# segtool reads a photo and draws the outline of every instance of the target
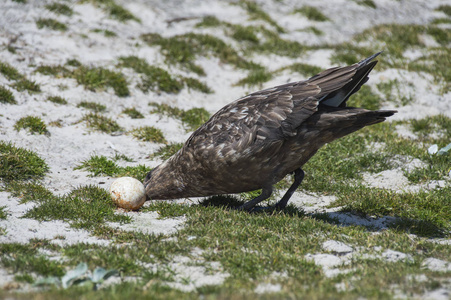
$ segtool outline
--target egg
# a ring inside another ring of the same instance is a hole
[[[117,179],[111,184],[110,189],[110,193],[112,201],[119,207],[126,209],[135,210],[139,209],[143,205],[146,200],[146,197],[144,185],[138,180],[134,178],[130,177],[122,177]]]

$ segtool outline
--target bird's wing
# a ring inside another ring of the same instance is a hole
[[[360,63],[345,67],[332,68],[324,71],[305,81],[294,82],[256,92],[232,102],[221,109],[204,124],[193,133],[183,148],[196,147],[196,151],[206,154],[211,151],[224,154],[229,153],[242,153],[246,151],[254,151],[249,146],[267,147],[275,143],[279,143],[290,137],[296,135],[296,130],[301,124],[318,110],[318,103],[334,94],[355,79],[356,72],[367,65],[366,61],[364,65]],[[349,95],[345,95],[344,102]]]

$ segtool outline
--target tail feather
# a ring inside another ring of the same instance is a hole
[[[338,108],[321,105],[317,113],[308,120],[312,122],[307,126],[317,127],[319,131],[330,136],[324,138],[333,140],[342,137],[358,130],[364,127],[385,121],[387,117],[394,115],[398,111],[390,110],[383,110],[373,111],[360,108]]]

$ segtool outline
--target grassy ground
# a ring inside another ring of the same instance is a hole
[[[305,166],[306,177],[288,208],[282,211],[271,210],[250,214],[232,209],[259,193],[255,192],[186,201],[157,201],[147,204],[138,212],[122,212],[113,205],[103,183],[111,178],[129,176],[142,180],[152,167],[176,152],[190,133],[207,120],[214,111],[205,109],[219,96],[225,97],[237,89],[243,92],[286,77],[303,78],[314,75],[324,68],[297,58],[301,55],[329,52],[331,64],[352,64],[380,49],[385,49],[374,73],[383,72],[389,77],[364,87],[349,101],[349,105],[368,108],[397,107],[405,115],[419,103],[418,95],[449,100],[451,67],[449,23],[451,6],[443,5],[435,7],[435,18],[424,24],[378,24],[360,31],[345,42],[301,43],[291,36],[291,29],[282,26],[267,5],[279,5],[278,1],[257,2],[240,1],[229,4],[247,18],[239,25],[218,14],[173,22],[188,22],[191,31],[176,32],[167,19],[168,35],[149,28],[127,41],[126,51],[112,50],[115,57],[102,65],[80,62],[80,57],[61,56],[58,61],[22,64],[18,57],[29,55],[12,39],[0,49],[0,105],[7,113],[0,112],[0,191],[3,198],[0,207],[0,238],[8,234],[8,224],[16,219],[64,223],[68,229],[82,231],[106,243],[70,242],[65,235],[30,239],[24,242],[2,240],[0,244],[0,281],[4,276],[0,298],[34,299],[211,298],[247,298],[370,299],[411,298],[451,292],[451,169],[451,152],[431,154],[428,150],[434,144],[440,149],[451,143],[451,117],[446,111],[415,118],[406,117],[369,127],[325,146]],[[125,7],[125,2],[88,0],[72,5],[59,1],[42,6],[34,29],[89,41],[119,39],[128,24],[148,24],[135,14],[136,6]],[[84,154],[72,160],[63,168],[83,177],[82,184],[60,193],[53,161],[58,154],[52,140],[60,139],[63,129],[67,140],[80,136],[92,138],[78,150]],[[313,6],[303,5],[292,9],[288,15],[310,22],[300,32],[319,37],[334,17]],[[102,13],[110,26],[79,32],[76,23],[62,22],[81,15],[85,9]],[[120,153],[116,138],[143,150],[138,154]],[[379,1],[349,1],[369,12],[379,8]],[[148,229],[159,222],[172,229],[174,219],[182,225],[169,232],[153,232]],[[278,192],[265,205],[274,203],[290,184],[289,176],[276,186]],[[213,69],[236,74],[218,85]],[[104,153],[91,145],[109,144],[114,151]],[[427,92],[421,92],[415,78],[420,82],[427,82]],[[141,50],[158,58],[156,63],[151,56],[137,55]],[[143,220],[150,216],[158,217],[146,225]],[[286,62],[275,67],[271,59]],[[18,108],[28,104],[25,116]],[[405,80],[408,71],[418,76]],[[29,5],[24,1],[15,1],[13,5]],[[129,230],[138,223],[142,225],[139,230]],[[175,129],[166,128],[164,124],[176,124]],[[4,58],[14,57],[14,64]],[[19,215],[15,210],[26,207]],[[79,263],[86,263],[86,271]]]

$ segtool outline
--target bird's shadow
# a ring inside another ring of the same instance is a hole
[[[343,209],[339,211],[329,212],[307,212],[303,209],[290,203],[286,208],[280,209],[273,207],[265,207],[259,206],[255,209],[251,211],[242,211],[242,213],[259,214],[264,214],[268,215],[281,214],[295,218],[303,218],[308,217],[331,224],[344,227],[351,226],[363,226],[369,231],[374,232],[378,232],[389,229],[416,235],[420,237],[433,238],[441,238],[446,237],[446,229],[429,221],[406,218],[402,217],[388,216],[373,217],[357,212]],[[219,195],[206,198],[200,201],[197,205],[205,207],[216,207],[228,210],[239,210],[239,207],[246,202],[241,200],[233,196],[229,195]]]

